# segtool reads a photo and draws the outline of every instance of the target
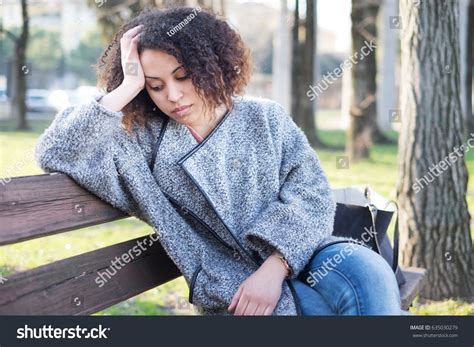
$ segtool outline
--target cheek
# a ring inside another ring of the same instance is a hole
[[[164,104],[164,97],[162,92],[160,93],[155,92],[147,89],[147,91],[150,97],[155,104],[155,105],[159,107]]]
[[[184,84],[183,88],[183,92],[187,95],[189,96],[193,96],[197,97],[198,95],[196,90],[192,82],[191,83],[191,79],[188,79]]]

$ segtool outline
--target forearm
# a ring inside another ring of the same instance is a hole
[[[103,106],[112,111],[117,112],[121,111],[128,103],[134,99],[136,95],[140,92],[140,88],[126,84],[122,84],[111,92],[103,96],[99,101]]]

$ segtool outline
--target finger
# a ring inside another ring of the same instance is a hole
[[[255,310],[255,315],[258,316],[263,316],[265,311],[267,307],[266,305],[259,305],[256,311]]]
[[[241,297],[238,303],[236,308],[234,316],[235,315],[240,316],[241,314],[242,316],[245,311],[245,310],[249,303],[249,301],[244,298],[246,297]]]
[[[265,310],[263,315],[265,316],[269,316],[272,315],[273,311],[273,308],[271,306],[267,306],[267,308]]]
[[[241,294],[242,288],[242,286],[241,285],[236,293],[235,293],[230,305],[229,304],[228,310],[231,311],[235,308],[239,300]]]
[[[140,37],[141,33],[137,34],[132,40],[131,38],[130,45],[130,49],[136,50],[137,49],[138,41]]]
[[[258,307],[258,303],[257,303],[253,301],[249,301],[248,304],[243,313],[243,315],[247,316],[251,316],[255,315],[255,313]]]
[[[139,25],[135,27],[131,29],[130,29],[124,33],[122,37],[125,38],[130,39],[128,38],[132,38],[137,35],[136,34],[140,32],[143,27],[143,25]]]
[[[141,34],[140,32],[133,37],[123,37],[123,40],[121,40],[122,51],[123,53],[128,52],[129,52],[132,50],[136,50],[138,41]]]
[[[132,39],[130,41],[128,49],[129,57],[138,57],[138,42],[140,35],[139,33],[137,36],[136,36]]]
[[[121,49],[123,53],[128,52],[135,47],[139,37],[141,33],[139,33],[132,37],[127,36],[126,38],[124,35],[120,41]]]

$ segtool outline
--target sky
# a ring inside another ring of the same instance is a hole
[[[351,1],[349,0],[318,0],[318,26],[325,29],[333,32],[337,35],[336,48],[341,51],[348,50],[350,49],[351,40],[350,33],[351,19],[350,21]]]
[[[346,51],[350,50],[350,27],[351,23],[350,18],[351,4],[351,0],[317,0],[318,22],[318,27],[335,33],[336,39],[335,48],[339,51]],[[253,0],[253,2],[258,2],[277,9],[280,9],[280,0]],[[289,10],[294,9],[294,0],[287,0]],[[250,0],[236,0],[239,2],[244,3]]]

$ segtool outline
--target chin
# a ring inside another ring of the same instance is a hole
[[[187,115],[183,117],[169,116],[168,117],[181,124],[186,125],[188,122],[189,124],[189,116]]]

